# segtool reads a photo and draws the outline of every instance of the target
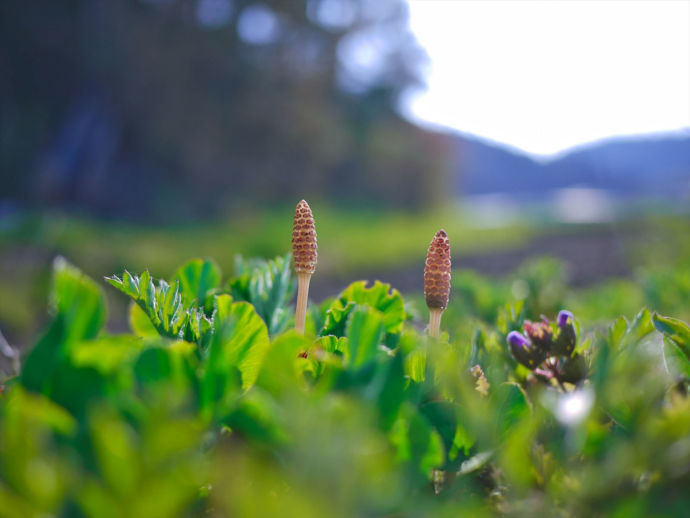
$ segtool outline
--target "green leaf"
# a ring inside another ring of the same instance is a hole
[[[348,341],[346,337],[339,338],[333,335],[329,335],[318,338],[315,343],[321,347],[323,351],[330,353],[338,353],[344,355],[349,354]]]
[[[667,336],[663,336],[663,347],[664,357],[667,367],[672,374],[677,377],[680,376],[690,379],[690,359],[676,343]]]
[[[452,450],[455,442],[456,434],[458,430],[458,421],[456,408],[454,404],[443,401],[430,401],[420,406],[419,410],[421,414],[425,416],[429,422],[437,431],[443,442],[445,452],[449,454]]]
[[[396,460],[410,462],[414,472],[423,480],[428,480],[432,469],[441,466],[444,461],[443,441],[437,431],[432,427],[427,419],[413,408],[408,406],[399,418],[394,423],[389,434],[389,439],[397,450]]]
[[[196,382],[196,372],[197,360],[195,355],[196,345],[180,340],[172,343],[163,342],[153,343],[144,348],[136,359],[133,369],[134,375],[141,386],[148,389],[157,383],[163,384],[166,388],[173,387],[179,390],[186,390]]]
[[[653,323],[656,329],[674,342],[686,357],[690,360],[690,327],[684,322],[674,318],[662,316],[655,312],[652,317]]]
[[[308,350],[312,346],[312,342],[294,331],[289,331],[276,339],[271,345],[264,359],[256,385],[269,392],[277,397],[288,394],[296,389],[304,387],[304,381],[301,375],[306,365],[309,360],[301,357],[301,353]]]
[[[628,324],[625,318],[621,316],[613,323],[609,329],[609,341],[610,345],[616,349],[620,348],[622,340],[626,332],[627,332]]]
[[[427,360],[427,351],[425,345],[420,345],[408,354],[405,358],[405,374],[413,381],[419,383],[423,382],[425,379]]]
[[[116,276],[105,278],[109,283],[132,298],[148,318],[151,326],[146,324],[142,317],[141,313],[135,310],[130,310],[130,324],[134,332],[140,336],[150,336],[152,326],[161,337],[179,338],[200,343],[206,330],[210,329],[210,322],[202,311],[198,310],[194,301],[188,307],[184,304],[179,280],[175,280],[172,285],[161,279],[156,287],[148,271],[144,272],[141,276],[134,276],[125,270],[122,280]]]
[[[129,325],[133,332],[138,336],[144,338],[152,338],[160,336],[156,328],[151,321],[151,320],[144,311],[134,300],[130,305],[129,312]]]
[[[652,316],[648,309],[643,308],[635,317],[631,323],[627,327],[621,342],[621,348],[625,348],[638,342],[654,330],[654,326],[652,320]]]
[[[382,357],[378,363],[376,373],[370,384],[365,390],[366,395],[376,399],[376,403],[381,419],[381,424],[384,430],[389,430],[398,416],[399,410],[406,396],[405,391],[406,381],[404,377],[404,368],[402,356],[397,354],[392,357]]]
[[[268,261],[257,259],[245,260],[239,256],[236,257],[235,266],[237,277],[229,281],[228,290],[234,299],[240,301],[244,300],[252,304],[269,329],[269,333],[273,336],[285,330],[292,315],[292,310],[289,304],[295,288],[290,259],[291,254]]]
[[[389,285],[376,281],[371,287],[367,287],[367,281],[357,281],[348,286],[331,305],[327,312],[324,326],[320,333],[322,336],[331,335],[342,336],[345,329],[346,321],[355,305],[367,305],[379,311],[382,315],[385,332],[390,333],[400,333],[405,318],[404,303],[400,293]]]
[[[212,402],[224,399],[232,393],[236,392],[238,382],[236,373],[239,373],[241,388],[245,390],[253,385],[258,375],[261,365],[270,345],[268,331],[265,324],[251,305],[245,302],[233,302],[232,297],[228,295],[221,295],[216,298],[216,309],[213,325],[213,335],[208,350],[208,355],[203,382],[203,405],[207,410]]]
[[[497,421],[498,432],[501,437],[505,437],[510,434],[511,428],[521,421],[524,416],[530,412],[530,405],[526,395],[522,388],[517,384],[508,382],[499,386],[495,393],[495,400],[498,408]]]
[[[53,280],[50,296],[55,315],[49,329],[40,339],[27,358],[23,367],[21,378],[26,387],[36,391],[49,390],[52,376],[58,366],[66,360],[72,347],[84,340],[95,338],[104,324],[106,313],[104,297],[101,289],[95,282],[70,265],[63,258],[59,257],[53,263]]]
[[[380,312],[369,307],[363,306],[356,306],[348,322],[346,333],[348,349],[348,356],[351,366],[358,367],[371,360],[376,356],[379,344],[381,344],[384,334],[384,318]]]
[[[17,385],[7,396],[6,404],[0,408],[1,414],[0,424],[14,426],[16,420],[25,420],[33,426],[48,427],[57,432],[66,435],[71,435],[77,430],[77,424],[74,418],[63,408],[41,395],[33,394],[25,391]]]
[[[135,450],[135,443],[136,437],[133,429],[113,411],[106,407],[98,407],[90,418],[90,433],[94,451],[98,463],[99,471],[103,479],[114,491],[116,495],[126,496],[133,493],[139,477],[138,468],[141,464]]]
[[[187,305],[189,305],[195,302],[200,307],[204,307],[207,299],[213,292],[219,288],[221,280],[221,272],[216,263],[210,260],[193,259],[180,266],[173,277],[173,281],[179,281],[181,291]]]
[[[124,363],[128,363],[139,354],[144,344],[140,339],[126,335],[119,336],[109,336],[90,341],[86,341],[79,344],[71,351],[71,362],[77,367],[88,367],[93,368],[102,374],[111,374],[117,372]]]

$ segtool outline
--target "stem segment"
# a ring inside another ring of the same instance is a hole
[[[295,330],[303,335],[304,333],[309,286],[311,277],[311,273],[298,273],[298,290],[295,317]]]
[[[444,309],[440,308],[430,308],[430,316],[429,321],[428,332],[429,336],[435,338],[439,338],[440,334],[440,325],[442,316]]]

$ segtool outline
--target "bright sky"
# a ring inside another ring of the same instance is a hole
[[[403,101],[403,110],[416,121],[449,127],[507,144],[533,154],[549,155],[579,144],[614,135],[627,135],[690,128],[690,0],[608,1],[580,0],[528,1],[516,0],[410,0],[410,25],[418,41],[428,54],[427,90],[413,93]]]

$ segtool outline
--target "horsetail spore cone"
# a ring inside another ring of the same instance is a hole
[[[440,333],[440,323],[443,312],[448,304],[450,289],[451,267],[449,241],[445,230],[439,230],[434,237],[430,244],[425,264],[424,279],[424,291],[426,303],[430,311],[429,336],[438,337]]]
[[[297,205],[294,218],[292,241],[294,264],[298,279],[298,291],[295,318],[295,329],[299,332],[304,333],[307,302],[310,279],[315,270],[317,259],[317,241],[313,215],[309,206],[305,200],[301,200]]]

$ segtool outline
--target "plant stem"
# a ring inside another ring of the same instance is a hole
[[[430,308],[430,316],[429,320],[428,333],[430,337],[437,338],[440,336],[440,328],[441,318],[444,310],[441,308]]]
[[[295,330],[303,335],[304,333],[309,286],[311,275],[310,273],[297,273],[298,281],[298,290],[295,317]]]

